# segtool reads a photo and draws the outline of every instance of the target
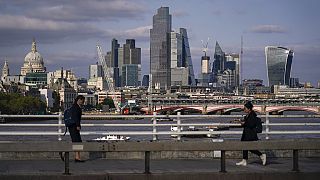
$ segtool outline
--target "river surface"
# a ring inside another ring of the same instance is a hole
[[[9,135],[0,135],[0,141],[58,141],[58,135],[39,135],[35,136],[25,135]],[[152,127],[144,127],[140,126],[134,127],[103,127],[105,126],[86,127],[82,127],[82,131],[97,131],[101,132],[124,131],[152,131]],[[145,119],[129,120],[82,120],[82,124],[152,124],[152,120],[146,118]],[[8,132],[23,131],[57,132],[58,127],[16,127],[0,126],[0,132]],[[270,123],[320,123],[320,118],[269,118]],[[235,118],[204,118],[198,117],[200,118],[187,118],[181,119],[181,123],[228,123]],[[270,126],[270,131],[297,131],[301,130],[316,131],[320,131],[320,126]],[[296,138],[320,138],[320,133],[318,134],[293,134],[269,135],[270,139],[281,139],[285,138],[289,139]],[[39,120],[35,121],[29,120],[28,121],[10,122],[5,123],[8,124],[53,124],[57,124],[59,120]],[[126,135],[130,137],[130,141],[147,141],[152,140],[152,135]],[[222,134],[218,139],[232,139],[239,140],[242,134],[232,135],[226,135]],[[102,135],[83,135],[82,138],[83,141],[88,141],[101,136]],[[191,140],[210,140],[215,138],[192,138],[182,137],[182,140],[188,141]],[[158,140],[171,140],[175,139],[168,135],[158,135]],[[170,125],[165,127],[157,127],[157,131],[170,131]],[[284,114],[293,114],[295,115],[308,114],[307,112],[284,112]],[[170,124],[175,125],[177,121],[166,121],[162,122],[159,122],[159,124]],[[70,141],[70,137],[71,136],[67,135],[62,137],[62,141]],[[235,131],[242,131],[242,128],[230,128],[230,130]],[[265,134],[259,134],[259,139],[265,139]],[[63,126],[62,131],[64,132],[65,128]],[[264,118],[261,120],[265,122]]]

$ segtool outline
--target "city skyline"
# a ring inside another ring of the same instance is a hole
[[[0,64],[2,69],[5,59],[9,62],[10,74],[19,74],[26,54],[30,51],[32,38],[36,39],[38,50],[43,57],[47,71],[54,71],[61,68],[74,70],[77,76],[88,78],[88,66],[97,63],[96,43],[101,44],[105,53],[111,50],[111,42],[112,38],[118,39],[121,45],[127,39],[136,39],[137,46],[141,47],[142,75],[149,73],[150,51],[150,30],[152,26],[152,17],[161,6],[169,8],[169,12],[172,16],[172,29],[177,31],[181,27],[187,29],[195,74],[198,75],[200,71],[201,58],[203,54],[201,41],[210,37],[208,54],[211,58],[210,62],[212,65],[215,41],[217,40],[225,53],[239,53],[241,35],[244,40],[243,69],[242,79],[263,79],[267,85],[267,74],[264,50],[265,46],[282,46],[293,50],[295,54],[292,64],[292,77],[297,77],[302,82],[310,81],[315,87],[320,78],[320,73],[318,69],[320,63],[318,59],[320,55],[320,24],[316,19],[320,14],[316,9],[320,4],[317,0],[299,1],[280,0],[282,1],[246,0],[239,2],[235,0],[221,1],[208,1],[204,0],[196,1],[146,1],[142,0],[132,1],[80,1],[76,3],[71,0],[61,4],[57,1],[51,1],[45,0],[40,2],[31,0],[27,2],[0,0]]]

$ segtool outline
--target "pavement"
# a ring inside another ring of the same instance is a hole
[[[97,159],[89,159],[82,163],[77,163],[73,161],[70,161],[70,174],[102,174],[115,173],[138,174],[142,174],[144,171],[144,160],[119,160]],[[54,160],[0,160],[0,175],[45,175],[52,174],[61,175],[64,171],[64,162],[55,158]],[[220,159],[212,159],[190,160],[183,159],[161,160],[155,160],[151,159],[150,166],[150,173],[191,173],[195,174],[200,173],[205,173],[220,172]],[[227,173],[261,173],[265,174],[280,173],[292,173],[292,158],[268,158],[266,166],[261,165],[260,159],[256,158],[248,159],[248,164],[246,167],[234,165],[241,159],[226,159],[226,169]],[[320,173],[320,158],[299,158],[299,168],[300,172],[309,173]]]

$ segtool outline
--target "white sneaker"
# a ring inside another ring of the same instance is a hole
[[[262,154],[260,157],[262,161],[262,165],[264,165],[265,167],[266,163],[266,154]]]
[[[246,159],[243,159],[243,160],[235,164],[238,166],[246,166],[247,164],[247,163]]]

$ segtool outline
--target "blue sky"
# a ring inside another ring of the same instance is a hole
[[[0,64],[2,68],[5,59],[8,60],[11,74],[19,74],[25,55],[30,51],[32,38],[36,38],[38,50],[44,58],[45,65],[50,72],[62,67],[74,70],[78,77],[88,77],[88,65],[97,62],[96,43],[100,44],[105,52],[110,49],[111,39],[116,37],[122,45],[127,38],[135,38],[137,47],[142,47],[142,74],[149,74],[149,30],[152,24],[152,17],[160,6],[168,6],[172,15],[172,26],[174,30],[182,27],[187,28],[193,63],[196,76],[200,70],[200,59],[203,54],[201,40],[205,41],[210,37],[208,54],[213,58],[214,45],[217,40],[225,53],[239,52],[241,35],[244,40],[243,71],[243,78],[254,78],[263,79],[265,85],[267,79],[264,47],[269,45],[282,46],[292,49],[295,54],[292,67],[292,77],[298,77],[302,83],[308,81],[315,85],[320,79],[320,23],[318,19],[320,15],[320,1],[314,0],[180,0],[163,1],[159,0],[114,0],[105,1],[95,0],[40,0],[17,1],[7,0],[0,0]]]

